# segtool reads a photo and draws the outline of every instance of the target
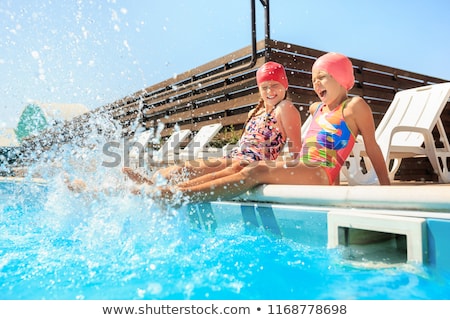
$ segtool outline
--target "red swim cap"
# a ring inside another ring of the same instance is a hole
[[[256,75],[256,79],[258,86],[262,83],[268,81],[276,81],[282,84],[285,89],[288,90],[288,80],[283,65],[271,61],[264,64],[257,70]]]
[[[313,72],[317,70],[322,70],[326,72],[332,76],[336,81],[348,91],[353,87],[355,81],[354,76],[353,67],[351,61],[347,57],[343,55],[338,53],[330,52],[318,58],[313,65],[312,70]]]

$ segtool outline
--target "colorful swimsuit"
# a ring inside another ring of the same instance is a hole
[[[284,146],[286,142],[286,138],[282,134],[276,124],[277,121],[273,114],[276,107],[276,105],[269,114],[264,113],[258,116],[254,116],[246,125],[246,129],[240,139],[237,147],[233,148],[229,155],[226,157],[230,158],[249,161],[272,160],[276,159]]]
[[[304,163],[309,166],[323,166],[328,176],[330,186],[338,176],[341,168],[351,151],[355,142],[355,137],[348,127],[343,116],[343,111],[348,100],[346,100],[335,109],[327,113],[323,113],[323,104],[320,104],[313,116],[311,125],[303,142],[301,154],[301,158]]]

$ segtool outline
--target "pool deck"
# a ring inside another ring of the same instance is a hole
[[[292,204],[310,206],[321,206],[345,208],[381,209],[398,211],[400,215],[406,211],[408,216],[435,217],[450,219],[450,184],[426,183],[413,183],[395,182],[389,186],[368,185],[350,186],[346,185],[334,186],[318,186],[312,185],[304,186],[282,185],[266,185],[258,187],[251,191],[244,194],[237,198],[248,201]]]

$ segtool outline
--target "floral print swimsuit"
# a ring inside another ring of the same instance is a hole
[[[264,113],[258,116],[254,116],[246,125],[246,129],[240,139],[237,147],[233,148],[229,155],[227,157],[232,159],[245,160],[250,162],[264,160],[275,160],[280,153],[286,142],[286,139],[280,131],[277,125],[277,121],[274,115],[276,105],[270,113]]]

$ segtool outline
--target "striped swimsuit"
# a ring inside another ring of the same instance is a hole
[[[323,113],[323,104],[320,104],[313,116],[312,122],[302,146],[301,159],[307,166],[322,166],[325,170],[328,176],[330,186],[335,181],[339,174],[341,168],[347,158],[351,152],[355,142],[355,137],[348,127],[343,116],[343,111],[348,100],[346,100],[335,109],[328,113]]]
[[[246,129],[240,139],[237,147],[233,148],[227,157],[232,159],[245,160],[250,162],[264,160],[275,160],[278,156],[286,142],[286,138],[282,134],[276,124],[277,121],[274,115],[275,106],[269,114],[264,113],[258,116],[254,116],[246,125]]]

